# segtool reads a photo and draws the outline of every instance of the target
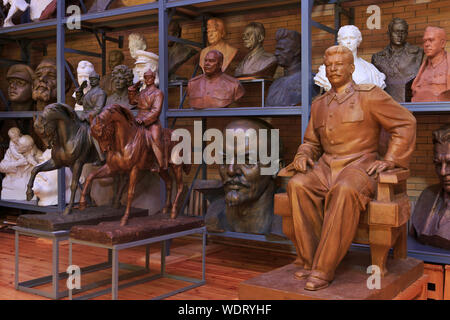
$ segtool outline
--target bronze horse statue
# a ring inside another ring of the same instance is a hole
[[[57,103],[53,103],[45,107],[41,115],[34,117],[34,128],[36,133],[42,140],[46,148],[52,148],[51,159],[34,167],[27,185],[27,200],[32,200],[34,193],[32,189],[36,175],[40,172],[45,171],[49,171],[65,167],[69,167],[73,173],[71,184],[71,195],[70,200],[63,213],[65,215],[69,214],[73,206],[76,192],[84,164],[93,162],[97,160],[97,153],[91,138],[89,124],[79,119],[73,108],[65,104]]]
[[[162,211],[164,215],[169,212],[172,219],[176,218],[182,198],[183,184],[183,170],[187,175],[190,170],[190,165],[184,164],[175,164],[170,160],[167,170],[159,166],[151,145],[152,141],[151,134],[144,126],[137,124],[133,113],[128,109],[117,104],[113,104],[104,108],[102,112],[91,121],[91,133],[98,142],[102,151],[106,153],[106,164],[89,175],[83,189],[80,201],[80,210],[84,209],[87,204],[85,199],[89,194],[92,181],[97,178],[113,176],[119,173],[129,173],[129,178],[127,204],[125,213],[121,220],[121,226],[126,225],[134,195],[138,176],[140,170],[158,171],[165,184],[166,190],[166,201]],[[170,159],[170,155],[175,144],[170,138],[172,133],[172,129],[163,129],[164,151],[166,159]],[[177,192],[173,204],[171,203],[172,179],[169,173],[170,168],[175,177]]]

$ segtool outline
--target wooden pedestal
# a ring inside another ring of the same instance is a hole
[[[303,290],[307,279],[299,280],[294,279],[294,273],[299,269],[298,265],[290,264],[241,283],[238,288],[239,292],[239,298],[245,300],[389,300],[394,298],[403,291],[420,278],[423,274],[424,267],[423,262],[413,258],[395,259],[389,258],[387,264],[389,273],[381,278],[381,289],[369,289],[367,285],[367,280],[371,275],[367,273],[367,268],[370,264],[370,254],[367,252],[359,252],[353,251],[348,253],[337,269],[335,279],[327,288],[317,291],[311,291]]]

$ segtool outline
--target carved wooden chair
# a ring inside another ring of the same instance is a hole
[[[407,194],[407,190],[406,181],[409,176],[409,170],[403,169],[394,169],[379,174],[375,199],[370,202],[367,210],[361,214],[359,224],[353,242],[360,244],[366,244],[370,245],[371,257],[371,264],[379,266],[382,275],[386,275],[386,262],[390,248],[393,248],[393,257],[403,259],[407,257],[407,228],[406,224],[410,216],[410,203]],[[291,209],[287,193],[275,194],[274,205],[274,213],[282,217],[283,233],[296,245],[294,228]],[[283,170],[278,176],[287,177],[292,176],[295,172]]]

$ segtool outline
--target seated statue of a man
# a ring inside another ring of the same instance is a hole
[[[159,118],[162,110],[164,97],[164,93],[155,86],[155,73],[151,69],[144,73],[144,79],[146,86],[146,88],[140,91],[139,90],[142,85],[141,81],[128,88],[129,101],[130,105],[137,105],[138,113],[136,117],[136,121],[139,125],[143,125],[150,132],[152,140],[151,145],[159,166],[161,168],[165,170],[168,166],[167,161],[165,158],[162,131],[162,127]],[[160,168],[153,168],[152,171],[158,171]]]
[[[298,257],[298,262],[302,267],[293,275],[297,279],[307,278],[305,289],[314,291],[327,287],[334,278],[335,270],[349,249],[356,232],[361,212],[365,211],[369,202],[374,195],[378,173],[397,167],[407,168],[415,145],[416,120],[410,111],[400,105],[379,87],[372,84],[357,85],[351,78],[355,67],[353,53],[345,46],[333,46],[326,50],[324,58],[326,74],[332,86],[328,92],[313,101],[310,120],[305,132],[304,141],[299,147],[293,162],[285,169],[298,172],[289,180],[287,191],[292,211]],[[388,150],[382,160],[378,153],[380,132],[382,128],[391,134]]]

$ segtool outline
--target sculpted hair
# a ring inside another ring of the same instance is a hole
[[[221,52],[217,50],[210,50],[212,51],[208,51],[208,52],[205,56],[205,57],[211,53],[215,53],[213,54],[218,58],[220,66],[224,65],[223,64],[224,57],[222,53],[223,52]]]
[[[208,24],[210,23],[214,24],[215,28],[221,33],[222,37],[225,37],[227,32],[226,33],[226,28],[224,24],[223,20],[222,20],[218,18],[212,18],[208,20]]]
[[[450,143],[450,124],[447,124],[442,127],[436,130],[432,133],[433,139],[433,144],[443,144]]]
[[[113,79],[114,78],[121,74],[122,76],[123,74],[126,79],[127,83],[127,86],[131,86],[133,83],[133,71],[128,66],[124,65],[117,65],[113,70],[111,74]]]
[[[141,50],[145,50],[147,47],[147,43],[145,38],[142,34],[138,33],[133,33],[129,35],[128,40],[130,42],[140,43],[140,46]]]
[[[439,27],[431,26],[427,26],[425,29],[424,33],[429,32],[436,32],[438,34],[440,38],[446,41],[447,41],[447,38],[445,30]]]
[[[354,64],[354,59],[353,54],[351,51],[351,50],[344,46],[340,45],[335,45],[337,46],[328,47],[330,48],[326,49],[324,57],[324,60],[329,56],[337,54],[342,54],[346,56],[349,60],[351,64]]]
[[[248,28],[252,28],[255,32],[258,39],[264,40],[265,36],[265,28],[263,24],[258,22],[251,22],[246,26],[246,30]]]
[[[362,41],[362,35],[360,31],[356,26],[352,25],[347,25],[343,26],[339,29],[337,39],[339,43],[343,33],[347,31],[347,32],[351,32],[356,35],[357,39],[357,45],[359,46]]]
[[[297,53],[298,51],[298,55],[301,55],[301,34],[296,31],[282,28],[277,30],[276,35],[276,40],[277,42],[284,39],[288,39],[292,42],[292,47]]]
[[[395,17],[390,22],[388,26],[388,28],[389,34],[392,30],[392,27],[397,24],[400,24],[404,26],[406,30],[406,32],[408,32],[409,26],[407,22],[403,19]]]

